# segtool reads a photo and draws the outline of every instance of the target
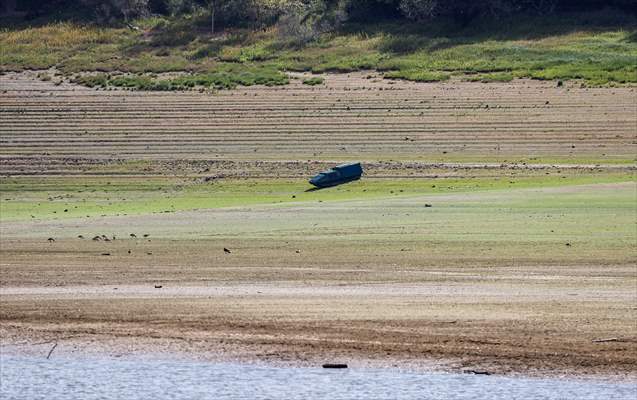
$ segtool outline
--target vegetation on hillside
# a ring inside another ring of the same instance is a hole
[[[487,0],[478,2],[419,0],[338,1],[236,0],[221,1],[149,0],[100,2],[110,8],[92,7],[93,13],[58,15],[65,22],[56,22],[43,10],[51,10],[32,0],[31,19],[2,19],[6,27],[0,33],[0,71],[40,70],[55,67],[60,73],[88,86],[133,88],[148,90],[180,90],[198,87],[225,88],[252,84],[280,85],[288,82],[285,71],[346,72],[373,69],[383,72],[386,78],[420,81],[438,81],[452,78],[474,81],[507,81],[517,78],[569,80],[578,78],[591,85],[637,83],[637,16],[614,9],[573,12],[573,1],[541,1]],[[594,10],[601,2],[588,0],[578,7]],[[210,16],[215,14],[218,30],[211,34]],[[613,4],[619,7],[629,5],[630,1],[616,0]],[[168,72],[187,72],[184,76],[162,75]],[[382,11],[383,18],[373,17],[373,10]],[[80,0],[87,7],[93,0]],[[74,2],[58,0],[58,4]]]

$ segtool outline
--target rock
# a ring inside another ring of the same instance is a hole
[[[231,252],[230,250],[224,247],[223,250],[226,254],[230,254]]]
[[[433,206],[430,204],[425,204],[426,209],[427,208],[431,208]]]
[[[164,287],[161,285],[154,285],[154,288],[158,289]]]
[[[55,239],[50,237],[51,238],[46,239],[50,242],[55,242]]]

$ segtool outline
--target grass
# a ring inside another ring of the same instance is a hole
[[[75,77],[77,82],[95,86],[116,86],[150,90],[182,90],[196,86],[231,88],[237,85],[265,84],[276,85],[287,84],[284,71],[347,72],[371,69],[382,71],[387,78],[429,82],[458,78],[472,81],[505,82],[517,78],[552,80],[579,79],[591,85],[637,84],[637,19],[616,13],[608,12],[594,14],[570,14],[549,18],[528,18],[497,21],[478,21],[470,27],[459,27],[443,22],[435,24],[402,24],[348,25],[340,31],[327,34],[303,46],[292,45],[278,36],[276,28],[260,31],[237,30],[213,37],[197,30],[198,24],[187,18],[167,19],[155,18],[138,22],[145,32],[62,23],[54,23],[38,27],[13,27],[0,31],[0,71],[55,68],[68,76],[86,72],[142,74],[142,77],[96,78]],[[172,81],[153,77],[150,73],[185,72],[193,76]]]
[[[442,72],[438,72],[434,71],[433,72],[420,69],[405,69],[407,70],[388,71],[385,75],[386,78],[395,79],[404,79],[417,82],[435,82],[448,80],[451,76],[450,74]]]
[[[203,183],[199,180],[181,180],[166,178],[48,178],[5,178],[0,183],[0,221],[19,220],[77,218],[88,218],[97,216],[163,213],[188,210],[267,204],[375,199],[428,194],[438,194],[585,184],[635,181],[634,174],[624,173],[573,174],[528,176],[516,178],[496,177],[429,179],[397,179],[393,180],[368,178],[345,185],[317,191],[307,191],[310,186],[303,180],[278,179],[274,180],[223,180],[213,183]]]
[[[511,82],[514,78],[513,74],[506,72],[500,72],[498,73],[485,73],[467,76],[466,79],[467,81],[476,82]]]

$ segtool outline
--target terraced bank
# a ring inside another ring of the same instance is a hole
[[[4,75],[0,77],[0,119],[1,171],[2,175],[138,173],[160,174],[177,171],[187,174],[205,174],[218,169],[239,176],[294,175],[299,166],[284,161],[317,162],[354,159],[371,163],[371,173],[387,170],[404,170],[403,162],[417,162],[408,169],[423,168],[422,164],[458,162],[483,165],[487,163],[566,164],[634,164],[637,151],[635,101],[635,88],[583,88],[571,83],[559,88],[554,83],[522,80],[507,84],[493,84],[458,82],[427,84],[367,78],[364,74],[328,75],[325,85],[309,87],[298,80],[289,87],[254,87],[214,93],[160,93],[92,90],[67,83],[57,85],[32,79],[34,73]]]

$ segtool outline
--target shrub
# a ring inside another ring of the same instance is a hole
[[[106,87],[108,84],[108,75],[100,73],[95,75],[83,75],[77,76],[71,80],[73,82],[84,86],[91,87]]]
[[[305,79],[303,80],[303,84],[307,85],[312,86],[320,85],[324,83],[324,79],[320,77],[311,77],[313,78]]]

